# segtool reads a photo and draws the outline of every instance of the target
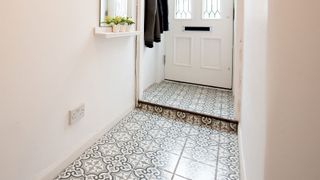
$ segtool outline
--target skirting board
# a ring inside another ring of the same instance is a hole
[[[122,114],[110,123],[104,128],[99,130],[100,131],[94,134],[78,149],[70,155],[62,160],[58,161],[44,170],[40,173],[33,179],[37,180],[48,180],[53,179],[63,170],[75,160],[86,150],[90,147],[98,140],[103,136],[106,131],[108,131],[118,123],[128,114],[136,107],[133,106],[128,109]]]
[[[244,150],[243,147],[243,140],[242,131],[240,127],[241,127],[241,123],[240,121],[238,128],[238,141],[239,145],[240,157],[240,180],[247,180],[245,165],[244,153],[243,150]]]

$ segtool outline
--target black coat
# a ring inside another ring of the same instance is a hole
[[[144,31],[144,35],[145,45],[150,48],[154,47],[153,46],[154,38],[155,27],[156,23],[157,5],[157,0],[145,0],[145,14]]]
[[[160,0],[162,1],[161,5],[162,3],[162,10],[163,14],[162,12],[163,20],[162,20],[163,22],[163,30],[165,31],[169,31],[169,19],[168,21],[169,16],[168,1],[169,0]]]
[[[161,35],[164,31],[168,31],[169,27],[168,22],[168,4],[167,0],[145,0],[145,15],[144,32],[145,45],[150,48],[152,48],[154,42],[161,42]]]

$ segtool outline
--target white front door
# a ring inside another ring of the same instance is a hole
[[[166,54],[165,77],[166,79],[179,81],[206,85],[227,88],[231,88],[232,80],[232,59],[233,37],[233,0],[169,0],[170,31],[166,35]]]

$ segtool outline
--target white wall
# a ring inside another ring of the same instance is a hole
[[[130,110],[134,104],[134,39],[119,39],[110,40],[94,37],[93,28],[98,25],[99,13],[99,1],[86,0],[82,1],[72,0],[57,0],[53,1],[33,0],[1,0],[0,5],[0,122],[0,140],[1,144],[0,163],[0,179],[15,180],[34,180],[36,176],[53,169],[68,157],[97,133]],[[72,126],[67,125],[68,111],[80,105],[82,103],[86,103],[86,118]]]
[[[140,84],[140,95],[146,89],[152,85],[152,84],[161,82],[164,78],[164,66],[163,62],[164,50],[164,43],[159,43],[161,44],[155,44],[155,47],[151,49],[149,48],[143,47],[143,56],[141,60],[140,73]]]
[[[320,179],[320,117],[320,56],[319,52],[320,44],[320,16],[319,12],[320,2],[315,0],[305,1],[294,0],[289,2],[285,0],[269,0],[269,6],[268,61],[267,69],[268,77],[268,109],[266,167],[266,174],[265,179],[269,180],[316,180]]]
[[[239,137],[240,141],[240,148],[243,172],[242,173],[242,179],[253,180],[262,180],[263,178],[265,161],[264,160],[265,153],[266,133],[266,68],[267,58],[266,56],[267,40],[267,0],[244,0],[244,10],[245,8],[244,19],[244,26],[243,73],[241,116],[239,129],[240,133]]]
[[[320,140],[319,122],[320,112],[320,86],[319,82],[320,74],[320,56],[319,52],[320,42],[320,14],[318,13],[319,1],[301,1],[295,0],[289,2],[285,0],[245,0],[245,6],[244,71],[242,113],[240,125],[240,143],[244,168],[247,180],[315,180],[320,179]]]
[[[143,32],[140,39],[140,83],[140,89],[139,96],[142,97],[142,95],[143,91],[152,85],[152,84],[161,82],[164,78],[164,66],[163,57],[165,53],[165,42],[164,44],[165,38],[163,34],[161,43],[154,43],[154,47],[152,48],[148,48],[144,46]],[[141,6],[142,11],[140,22],[144,21],[144,4],[145,0],[141,0]],[[142,22],[141,26],[142,31],[144,28],[144,24]]]

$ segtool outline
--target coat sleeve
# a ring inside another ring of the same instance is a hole
[[[162,1],[162,5],[163,19],[163,30],[165,31],[169,31],[169,11],[168,4],[168,0],[160,0]]]
[[[157,43],[161,42],[161,29],[160,14],[158,10],[156,13],[155,25],[154,32],[154,42],[158,42]]]
[[[155,35],[154,36],[155,30],[156,20],[157,4],[157,0],[146,0],[145,3],[145,16],[144,31],[144,35],[145,45],[150,48],[154,47],[153,46],[154,39]]]
[[[160,31],[161,35],[164,31],[164,29],[163,18],[164,18],[162,0],[157,0],[158,4],[157,4],[158,6],[157,11],[159,19]]]

